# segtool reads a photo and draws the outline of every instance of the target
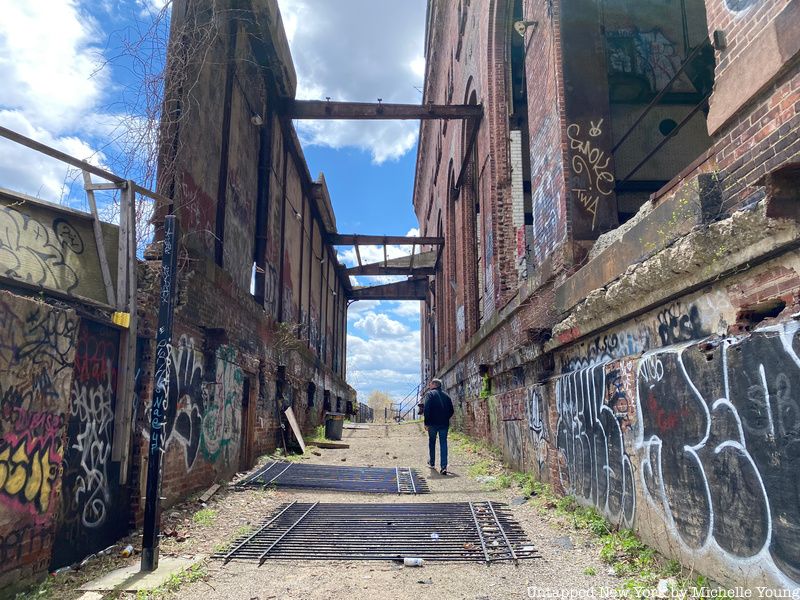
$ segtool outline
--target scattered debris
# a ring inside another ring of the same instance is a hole
[[[214,484],[205,492],[200,496],[199,500],[204,503],[209,501],[208,500],[222,487],[218,484]]]
[[[419,567],[423,566],[424,561],[422,558],[410,557],[404,557],[403,562],[404,566],[409,567]]]
[[[132,545],[128,545],[123,549],[121,550],[120,555],[123,557],[129,557],[134,553],[134,549]]]
[[[318,451],[312,451],[311,453],[316,456],[322,456],[322,454]]]
[[[326,449],[346,449],[351,448],[349,444],[341,442],[325,441],[309,441],[307,446],[313,446]]]
[[[554,544],[561,548],[570,550],[574,549],[574,544],[569,536],[559,536],[553,540]]]
[[[423,579],[417,580],[418,585],[419,584],[433,584],[433,582],[431,578],[426,579],[428,580],[421,580]]]

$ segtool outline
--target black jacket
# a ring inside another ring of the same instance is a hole
[[[424,423],[426,426],[441,427],[449,426],[449,421],[454,413],[454,409],[450,397],[439,389],[432,389],[427,392],[424,397]]]

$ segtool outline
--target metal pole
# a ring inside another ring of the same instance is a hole
[[[154,571],[158,566],[158,552],[160,517],[161,470],[163,435],[167,409],[171,353],[177,259],[177,221],[175,215],[167,215],[164,221],[164,243],[161,268],[161,288],[158,318],[157,343],[153,397],[152,404],[144,521],[141,571],[146,572]]]

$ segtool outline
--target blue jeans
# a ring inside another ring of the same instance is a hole
[[[448,454],[447,437],[449,426],[438,427],[432,426],[428,427],[430,465],[435,465],[435,450],[437,433],[439,438],[441,459],[440,465],[444,470],[447,466],[448,460]]]

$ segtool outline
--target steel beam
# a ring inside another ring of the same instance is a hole
[[[327,239],[331,245],[383,245],[387,244],[400,245],[444,245],[445,242],[444,237],[424,237],[402,236],[358,235],[360,234],[328,234]]]
[[[355,120],[411,120],[456,119],[479,118],[483,113],[482,105],[443,105],[429,104],[425,105],[405,104],[323,101],[305,100],[287,100],[282,106],[282,114],[292,119],[332,119]]]
[[[427,292],[427,279],[421,278],[382,285],[354,288],[349,296],[351,300],[372,300],[376,299],[381,300],[425,300]]]

